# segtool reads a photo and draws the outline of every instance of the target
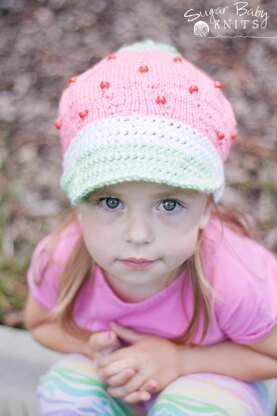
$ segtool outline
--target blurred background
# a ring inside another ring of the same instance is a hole
[[[208,37],[195,36],[193,31],[194,23],[184,17],[184,13],[191,8],[202,11],[221,6],[234,5],[234,1],[194,1],[162,0],[158,1],[96,0],[0,0],[1,23],[0,44],[1,66],[0,119],[1,123],[0,142],[0,324],[22,328],[22,311],[27,292],[26,273],[33,249],[40,239],[54,228],[69,212],[69,204],[59,186],[61,156],[57,131],[54,126],[60,94],[67,85],[68,78],[77,75],[123,44],[149,38],[162,42],[173,43],[183,56],[194,63],[223,84],[223,92],[230,100],[236,113],[239,129],[239,134],[226,165],[227,185],[223,200],[225,205],[238,208],[249,217],[259,240],[268,248],[277,254],[277,161],[276,112],[277,90],[277,58],[276,1],[248,1],[249,8],[266,10],[269,16],[267,29],[250,33],[253,37],[235,37],[237,30],[229,31],[229,37],[215,37],[215,32]]]

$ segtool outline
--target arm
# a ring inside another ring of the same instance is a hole
[[[254,344],[247,345],[247,347],[274,358],[277,360],[277,325],[275,325],[268,336],[264,339]]]
[[[25,325],[35,339],[41,344],[47,348],[64,353],[74,353],[79,352],[87,355],[95,361],[101,354],[109,349],[109,353],[122,347],[121,343],[112,331],[106,331],[92,334],[91,332],[86,331],[85,338],[82,340],[69,334],[61,328],[61,326],[56,322],[42,322],[48,316],[48,311],[39,305],[35,299],[29,294],[25,308]],[[139,393],[139,397],[146,397],[148,400],[150,396],[149,391],[153,390],[153,386],[151,384],[145,383],[142,390]],[[121,384],[126,383],[134,374],[133,370],[120,373]]]
[[[239,345],[229,341],[213,345],[194,348],[184,345],[177,345],[170,340],[146,334],[141,334],[117,324],[111,324],[113,331],[121,338],[129,341],[132,345],[115,352],[96,361],[102,377],[109,386],[108,392],[115,397],[122,397],[124,401],[134,403],[142,400],[139,395],[141,388],[147,381],[156,383],[154,391],[160,391],[179,376],[197,373],[216,373],[249,382],[277,377],[277,359],[263,353],[260,342],[259,344],[260,352],[254,351],[253,347]],[[118,374],[122,371],[131,368],[136,369],[136,375],[126,384],[119,383]],[[275,336],[276,330],[268,336],[267,341],[263,341],[267,346],[267,351],[276,351]],[[164,364],[170,361],[170,365]]]
[[[246,346],[239,345],[229,341],[226,341],[221,343],[209,346],[205,346],[192,349],[182,346],[178,346],[180,359],[180,375],[198,373],[215,373],[224,375],[248,382],[277,377],[277,360],[274,358],[257,351]]]
[[[89,355],[88,340],[92,334],[87,331],[84,339],[81,339],[65,332],[57,322],[42,322],[47,316],[49,312],[41,306],[38,303],[30,294],[25,307],[25,315],[24,319],[26,328],[30,331],[35,340],[47,348],[64,353],[73,353],[77,352]]]

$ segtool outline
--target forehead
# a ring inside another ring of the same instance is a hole
[[[137,192],[153,196],[172,195],[181,195],[194,196],[200,193],[196,191],[188,189],[184,189],[179,187],[174,187],[163,184],[158,184],[150,182],[133,181],[131,182],[126,182],[114,185],[106,186],[101,188],[94,191],[90,196],[98,196],[110,192],[114,194],[121,195],[123,196],[132,193],[136,194]]]

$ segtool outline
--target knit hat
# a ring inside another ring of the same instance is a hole
[[[62,95],[59,107],[59,117],[55,125],[60,131],[63,160],[63,171],[60,184],[73,206],[82,205],[86,196],[98,188],[127,181],[146,181],[213,194],[214,201],[218,202],[222,196],[224,185],[224,174],[223,163],[227,157],[231,143],[236,134],[236,121],[230,104],[223,94],[221,83],[213,81],[208,75],[181,56],[174,47],[148,40],[123,47],[106,57],[81,75],[69,79],[69,85]]]

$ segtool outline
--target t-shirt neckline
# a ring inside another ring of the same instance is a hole
[[[101,290],[105,291],[106,295],[111,298],[115,302],[122,307],[123,306],[130,309],[142,309],[147,306],[151,305],[159,301],[168,296],[173,292],[178,290],[182,283],[183,279],[185,279],[187,274],[188,274],[186,269],[182,270],[179,274],[169,285],[165,287],[161,290],[148,298],[144,300],[136,302],[130,302],[122,300],[112,289],[106,280],[102,268],[95,262],[95,269],[94,274],[97,286],[101,286]]]

